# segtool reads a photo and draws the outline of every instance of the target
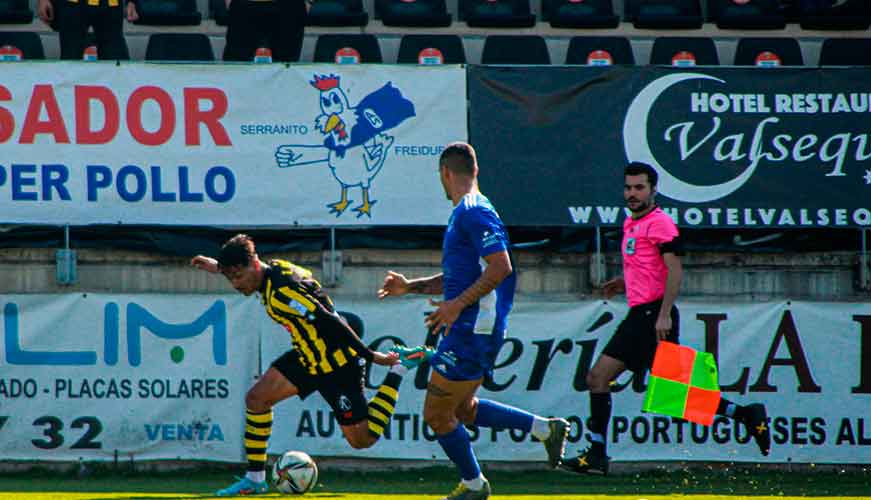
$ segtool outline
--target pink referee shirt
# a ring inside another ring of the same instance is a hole
[[[658,207],[639,219],[628,217],[624,220],[622,248],[624,278],[628,303],[631,307],[661,299],[664,295],[668,270],[664,262],[659,246],[674,240],[680,234],[674,221]]]

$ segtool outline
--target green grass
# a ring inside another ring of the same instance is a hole
[[[755,500],[812,498],[838,500],[871,498],[871,472],[786,472],[737,469],[649,472],[605,477],[579,476],[553,471],[509,472],[484,469],[493,486],[492,500],[640,500],[661,500],[681,498],[686,500],[743,499]],[[0,475],[0,500],[66,500],[117,499],[138,500],[170,498],[211,498],[210,493],[229,484],[232,479],[231,474],[210,471],[124,475],[98,472],[84,478],[44,471]],[[448,467],[396,472],[346,472],[336,469],[322,471],[318,487],[305,498],[363,500],[438,500],[450,491],[458,479]]]

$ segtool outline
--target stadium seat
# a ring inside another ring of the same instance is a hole
[[[447,11],[445,0],[375,0],[375,15],[380,18],[385,26],[423,27],[448,27],[452,22],[452,17]]]
[[[866,0],[847,0],[842,2],[837,2],[833,5],[829,2],[801,2],[799,9],[800,26],[804,29],[815,30],[867,30],[871,24],[871,4]],[[825,6],[819,6],[820,3],[830,4]]]
[[[698,29],[702,27],[703,21],[699,0],[626,0],[625,4],[626,10],[626,20],[633,23],[636,28],[643,29]]]
[[[39,35],[33,32],[11,32],[5,31],[0,33],[0,48],[11,47],[12,49],[0,50],[0,61],[5,60],[19,60],[17,59],[30,60],[35,59],[40,60],[45,58],[43,46]]]
[[[704,37],[659,37],[654,40],[649,64],[656,65],[686,66],[705,65],[720,65],[716,47],[712,39]]]
[[[382,55],[377,38],[371,34],[323,34],[318,37],[315,48],[313,61],[317,62],[346,64],[361,63],[382,63]]]
[[[89,31],[86,36],[82,58],[85,61],[96,61],[100,60],[98,42],[96,37],[93,31]],[[116,51],[115,58],[110,58],[110,60],[129,60],[129,50],[125,38],[121,37],[122,46],[110,50]]]
[[[218,26],[227,26],[228,22],[228,11],[226,5],[226,0],[209,0],[209,6],[210,16]]]
[[[871,66],[871,38],[830,38],[824,40],[821,48],[820,55],[819,65],[832,66]]]
[[[459,11],[462,19],[471,27],[493,27],[516,28],[533,27],[537,20],[531,12],[529,0],[459,0]]]
[[[139,19],[133,24],[142,25],[177,26],[186,26],[199,25],[201,21],[202,15],[197,9],[196,0],[138,0],[136,5],[139,15]]]
[[[464,64],[466,60],[462,39],[457,35],[404,35],[401,40],[397,59],[397,63],[424,64]]]
[[[215,59],[211,44],[207,35],[200,33],[154,33],[149,36],[145,57],[145,61],[214,61]]]
[[[364,9],[362,0],[317,0],[313,4],[306,18],[306,25],[311,26],[338,27],[365,26],[368,22],[369,15]]]
[[[719,29],[737,29],[741,30],[764,29],[785,29],[786,21],[781,11],[777,0],[708,0],[708,20],[715,23]]]
[[[542,19],[549,22],[551,26],[555,28],[594,29],[598,28],[609,29],[618,28],[620,20],[619,16],[615,15],[611,0],[542,0]]]
[[[626,37],[588,37],[579,36],[571,38],[566,57],[566,64],[591,65],[602,65],[619,64],[634,65],[635,61],[630,42]]]
[[[537,35],[489,35],[485,40],[481,60],[481,64],[512,64],[543,65],[550,64],[550,55],[544,38]]]
[[[734,60],[735,65],[766,67],[779,66],[800,66],[804,64],[801,50],[797,40],[790,38],[741,38],[738,43]]]
[[[33,19],[34,14],[30,7],[29,0],[0,0],[0,24],[25,24],[30,23]]]

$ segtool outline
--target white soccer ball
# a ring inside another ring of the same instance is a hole
[[[275,488],[282,493],[295,494],[303,494],[311,490],[317,482],[318,476],[317,465],[309,455],[300,451],[288,451],[276,460],[271,470],[271,481]]]

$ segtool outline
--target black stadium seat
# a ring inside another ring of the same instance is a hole
[[[30,8],[28,0],[0,0],[0,24],[26,24],[32,22],[34,13]]]
[[[708,0],[708,19],[722,29],[785,29],[786,21],[777,0]]]
[[[702,65],[719,65],[719,59],[715,45],[712,39],[705,37],[660,37],[655,39],[651,53],[650,64],[655,65],[689,66]]]
[[[448,27],[452,22],[452,17],[447,11],[445,0],[375,0],[376,16],[380,18],[385,26],[423,27]]]
[[[35,59],[39,60],[45,58],[43,46],[39,35],[33,32],[0,32],[0,47],[10,46],[21,52],[20,57],[25,60],[30,60]],[[1,61],[3,56],[0,56]]]
[[[534,65],[539,64],[543,65],[550,64],[550,55],[544,38],[537,35],[490,35],[485,40],[481,60],[481,64],[519,64]]]
[[[317,0],[313,4],[306,18],[306,24],[310,26],[338,27],[361,26],[365,26],[368,22],[369,15],[364,9],[363,4],[361,0]]]
[[[404,35],[401,40],[397,59],[397,63],[422,64],[464,64],[466,60],[462,39],[457,35]]]
[[[867,0],[845,0],[822,8],[813,2],[801,2],[799,9],[800,26],[804,29],[815,30],[867,30],[871,24],[871,3]]]
[[[215,59],[211,44],[208,36],[202,33],[152,33],[149,38],[146,50],[145,60],[150,61],[214,61]]]
[[[459,10],[464,21],[471,27],[497,27],[514,28],[533,27],[536,22],[536,18],[531,12],[529,0],[459,0]]]
[[[804,62],[798,41],[792,38],[741,38],[738,43],[734,60],[734,65],[744,65],[764,67],[779,66],[802,66]]]
[[[136,5],[139,15],[139,19],[133,24],[146,25],[177,26],[184,26],[199,25],[201,21],[202,15],[197,9],[196,0],[139,0]]]
[[[588,37],[579,36],[571,38],[566,57],[566,64],[591,65],[605,65],[616,64],[635,65],[635,60],[629,40],[624,37]]]
[[[371,34],[323,34],[318,37],[315,48],[314,57],[314,62],[335,63],[382,63],[382,57],[380,46],[376,37]]]
[[[626,0],[626,20],[633,23],[636,28],[643,29],[697,29],[702,27],[703,19],[699,0]]]
[[[819,65],[834,66],[871,66],[871,38],[830,38],[824,40],[821,48],[820,55]]]
[[[618,27],[620,19],[614,12],[611,0],[542,0],[542,19],[555,28],[592,29],[603,28],[612,29]]]

